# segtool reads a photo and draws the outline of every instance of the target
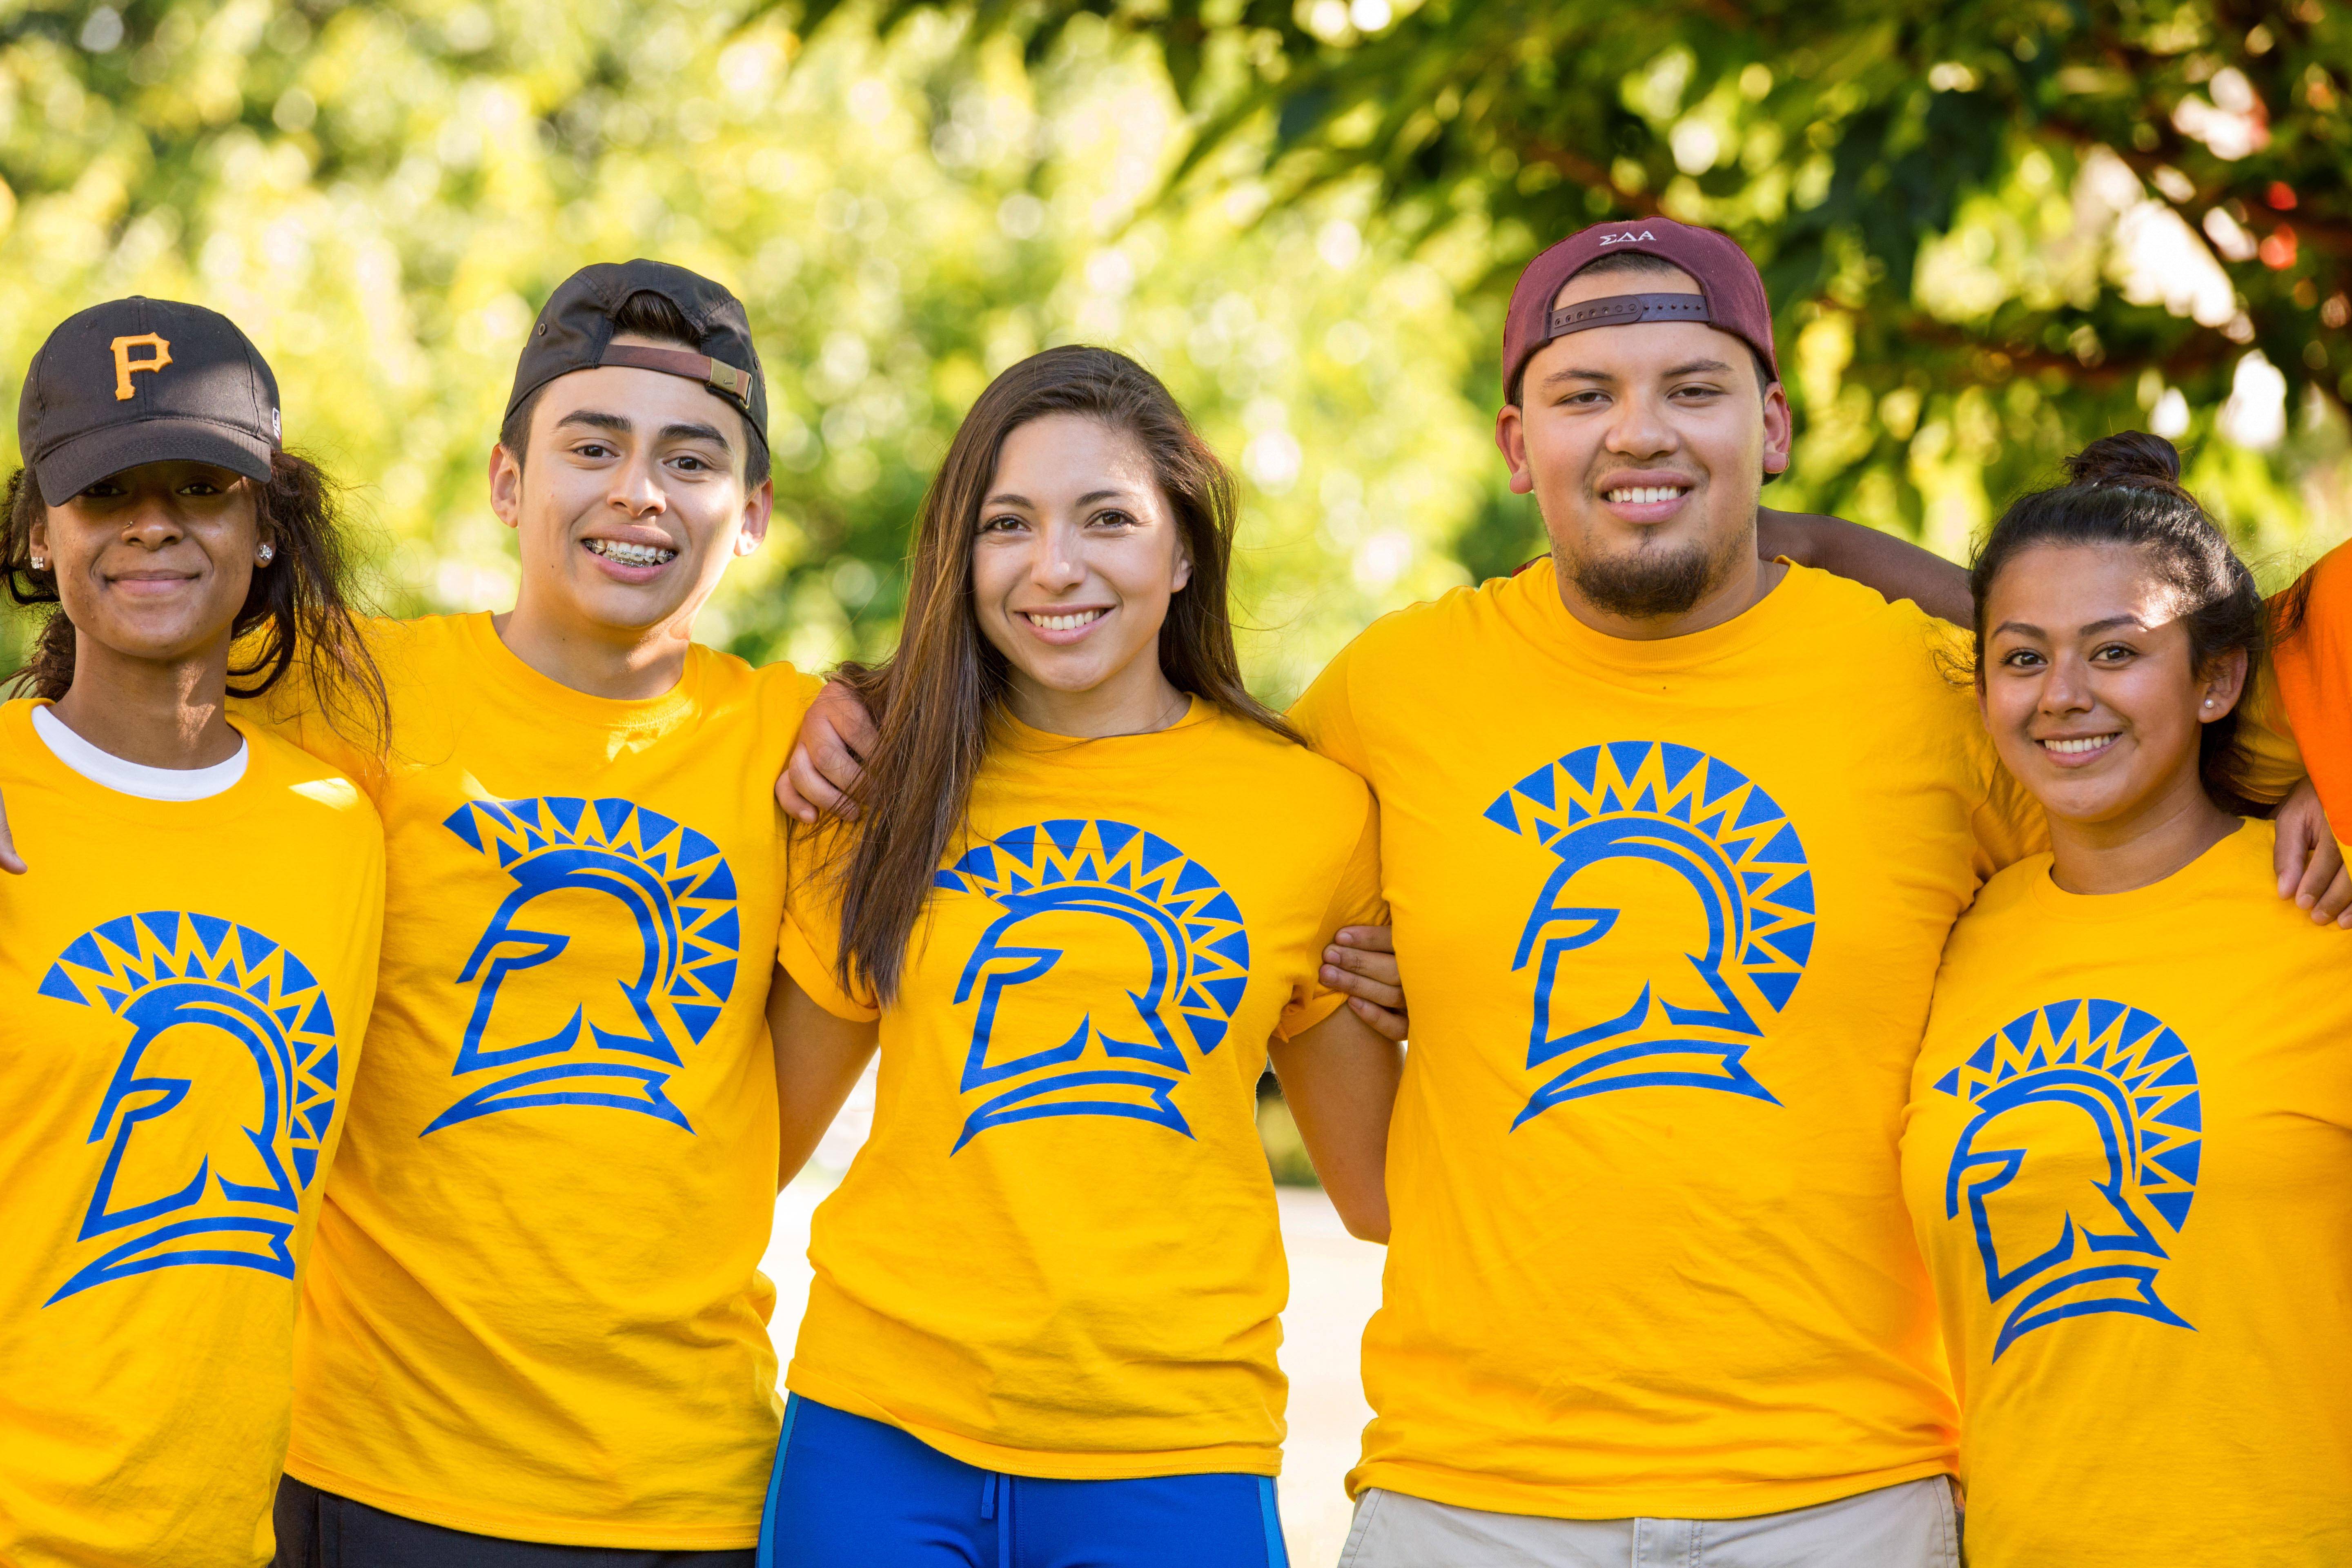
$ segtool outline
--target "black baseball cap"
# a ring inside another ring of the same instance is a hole
[[[145,463],[176,460],[208,462],[266,483],[281,438],[278,383],[265,360],[236,323],[217,312],[193,304],[134,296],[93,306],[68,318],[49,334],[29,366],[18,405],[18,447],[46,504],[58,505],[106,477]]]
[[[643,258],[622,263],[600,263],[583,268],[560,285],[541,310],[520,357],[506,416],[509,418],[534,393],[562,374],[603,365],[624,365],[674,374],[698,382],[737,407],[754,437],[766,450],[767,400],[763,377],[742,303],[722,285],[681,267]],[[646,292],[667,300],[687,322],[695,350],[614,344],[615,317],[631,298]]]

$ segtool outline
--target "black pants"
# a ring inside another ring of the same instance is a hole
[[[277,1545],[276,1568],[755,1568],[755,1549],[677,1552],[552,1545],[472,1534],[392,1514],[311,1487],[286,1475],[277,1491],[274,1513]]]

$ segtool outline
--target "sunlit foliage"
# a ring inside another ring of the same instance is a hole
[[[1165,375],[1248,482],[1241,588],[1254,679],[1279,700],[1376,610],[1463,579],[1449,547],[1491,485],[1483,411],[1465,396],[1477,342],[1457,324],[1448,251],[1371,237],[1365,183],[1275,211],[1247,178],[1159,201],[1191,138],[1151,47],[1097,24],[1069,29],[1042,63],[948,16],[922,17],[883,38],[850,15],[803,38],[786,18],[670,4],[272,7],[234,0],[89,12],[5,11],[0,54],[0,366],[11,404],[29,355],[57,320],[88,303],[132,291],[196,300],[229,312],[253,334],[283,381],[289,437],[349,481],[379,534],[380,601],[396,611],[503,606],[515,575],[510,539],[487,509],[483,470],[524,331],[545,292],[580,263],[651,254],[706,270],[744,295],[771,377],[779,510],[786,526],[721,589],[702,635],[752,657],[819,664],[886,646],[895,623],[906,524],[961,411],[997,369],[1046,343],[1092,340],[1128,349]]]

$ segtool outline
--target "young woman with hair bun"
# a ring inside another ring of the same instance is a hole
[[[1097,1563],[1109,1568],[1268,1568],[1285,1562],[1275,1496],[1286,1391],[1275,1357],[1287,1285],[1273,1189],[1255,1123],[1255,1085],[1271,1055],[1327,1188],[1351,1230],[1385,1239],[1382,1157],[1398,1052],[1318,976],[1335,930],[1381,914],[1377,814],[1356,776],[1312,753],[1242,686],[1226,598],[1236,487],[1159,380],[1119,353],[1067,346],[1003,372],[966,416],[919,515],[901,644],[885,666],[850,673],[877,727],[849,828],[796,841],[781,961],[799,987],[779,1028],[788,1057],[881,1055],[874,1133],[812,1225],[814,1282],[797,1344],[761,1554],[763,1565]],[[787,1103],[786,1149],[814,1141]]]
[[[10,1563],[170,1563],[256,1568],[272,1559],[271,1501],[289,1434],[298,1269],[308,1253],[376,983],[384,861],[378,816],[350,779],[226,710],[229,697],[266,692],[288,674],[299,642],[354,732],[381,734],[381,687],[343,604],[344,540],[324,476],[278,444],[276,382],[236,325],[195,306],[132,298],[93,307],[60,324],[31,363],[19,404],[20,450],[0,524],[0,573],[17,605],[55,605],[0,716],[0,777],[24,859],[0,887],[0,1191],[5,1191],[9,1245],[0,1251],[0,1560]]]
[[[2170,444],[2137,431],[2095,442],[2069,463],[2070,483],[2022,498],[1999,520],[1973,563],[1977,690],[2001,761],[2045,809],[2053,849],[1998,874],[1952,933],[1913,1087],[1902,1146],[1906,1194],[1931,1272],[1959,1394],[1968,1558],[1978,1568],[2227,1562],[2305,1568],[2352,1562],[2352,993],[2341,936],[2273,892],[2273,826],[2246,797],[2238,716],[2249,673],[2263,658],[2268,614],[2252,576],[2179,479]]]

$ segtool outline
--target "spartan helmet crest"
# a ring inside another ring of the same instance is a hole
[[[332,1121],[339,1079],[335,1021],[320,984],[295,954],[258,931],[214,916],[185,911],[150,911],[110,920],[71,942],[47,973],[38,994],[109,1012],[130,1026],[130,1037],[94,1116],[86,1142],[102,1152],[98,1179],[77,1237],[94,1251],[44,1305],[52,1305],[100,1284],[167,1268],[214,1265],[254,1269],[291,1279],[295,1270],[289,1241]]]
[[[1514,1121],[1514,1128],[1568,1100],[1643,1087],[1707,1088],[1780,1103],[1744,1062],[1767,1021],[1787,1005],[1812,951],[1815,900],[1803,847],[1786,816],[1765,790],[1727,764],[1685,745],[1623,741],[1574,751],[1522,779],[1492,802],[1486,817],[1556,860],[1523,927],[1511,966],[1535,982],[1526,1067],[1549,1070]]]
[[[1995,1360],[2022,1334],[2068,1318],[2121,1312],[2190,1328],[2158,1294],[2155,1279],[2168,1254],[2163,1240],[2179,1234],[2187,1221],[2200,1168],[2202,1112],[2195,1062],[2179,1037],[2154,1016],[2121,1002],[2095,999],[2053,1003],[2014,1019],[1935,1085],[1974,1110],[1955,1148],[1947,1183],[1947,1217],[1958,1219],[1965,1207],[1981,1260],[1989,1300],[2009,1308],[1993,1348]]]
[[[1060,819],[1014,830],[968,853],[934,879],[938,889],[984,895],[1003,910],[981,937],[960,977],[953,1002],[972,1008],[971,1039],[960,1085],[970,1110],[954,1148],[959,1151],[986,1128],[1015,1121],[1074,1116],[1132,1117],[1192,1136],[1173,1097],[1193,1068],[1222,1042],[1247,986],[1250,953],[1242,912],[1213,875],[1166,839],[1112,820]]]
[[[732,994],[740,940],[734,879],[716,843],[694,829],[623,799],[541,798],[470,802],[445,820],[447,829],[498,864],[513,884],[458,972],[457,983],[476,989],[453,1077],[497,1074],[470,1089],[424,1130],[428,1134],[478,1117],[530,1107],[594,1106],[640,1112],[694,1131],[665,1088],[683,1062],[680,1048],[702,1041]]]

